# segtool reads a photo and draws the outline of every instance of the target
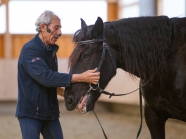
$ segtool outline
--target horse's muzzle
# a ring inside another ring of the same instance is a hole
[[[67,98],[66,101],[67,104],[72,104],[73,101],[72,98]]]

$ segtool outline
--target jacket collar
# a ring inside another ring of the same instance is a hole
[[[56,54],[59,48],[59,47],[57,44],[51,45],[50,44],[48,48],[39,37],[39,34],[37,33],[34,38],[34,40],[46,53],[50,51],[52,51],[53,55]]]

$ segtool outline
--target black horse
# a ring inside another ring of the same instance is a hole
[[[186,121],[186,18],[169,18],[165,16],[157,16],[153,17],[139,17],[122,19],[117,21],[103,23],[102,19],[98,17],[94,25],[87,26],[84,20],[81,18],[81,29],[76,32],[73,39],[76,45],[76,46],[69,59],[70,73],[80,73],[99,66],[98,70],[100,70],[100,79],[99,84],[100,88],[104,89],[110,80],[115,76],[117,68],[120,68],[130,73],[134,77],[139,77],[140,79],[141,90],[145,103],[144,113],[146,122],[151,134],[151,139],[165,139],[165,124],[167,119],[170,118]],[[100,95],[99,87],[93,86],[91,84],[83,83],[75,83],[65,90],[65,102],[67,110],[71,110],[76,109],[77,105],[81,105],[82,111],[85,113],[93,110],[96,102]]]

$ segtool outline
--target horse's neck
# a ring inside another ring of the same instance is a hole
[[[139,75],[137,71],[138,70],[135,70],[132,72],[126,68],[129,66],[132,66],[130,65],[126,65],[127,62],[125,62],[126,59],[124,57],[119,48],[119,46],[110,46],[112,50],[114,56],[116,60],[116,68],[119,68],[125,71],[130,73],[131,74],[136,76],[139,77]]]
[[[133,75],[135,75],[136,77],[140,78],[139,73],[137,72],[137,70],[134,71],[132,72],[132,71],[130,71],[127,69],[127,66],[125,65],[124,62],[123,62],[124,60],[123,59],[120,59],[120,61],[118,62],[119,64],[118,64],[118,67],[116,67],[121,69]],[[122,60],[123,60],[123,61]]]

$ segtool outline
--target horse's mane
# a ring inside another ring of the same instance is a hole
[[[167,59],[171,52],[171,36],[173,26],[171,21],[168,17],[164,16],[158,16],[156,17],[143,17],[127,18],[116,21],[104,23],[105,29],[105,37],[106,35],[108,45],[111,46],[117,45],[122,56],[120,59],[124,61],[121,62],[125,65],[125,70],[131,73],[138,73],[140,78],[147,80],[153,76],[158,72],[159,79],[166,70],[167,68]],[[91,39],[91,30],[93,26],[92,24],[87,28],[81,29],[77,31],[74,35],[73,40],[75,42]],[[89,48],[83,46],[79,46],[74,49],[73,53],[69,56],[69,68],[75,65],[82,52]]]
[[[108,42],[111,47],[114,41],[117,41],[117,45],[119,46],[119,50],[122,54],[122,59],[126,69],[129,73],[133,73],[137,72],[142,79],[147,80],[153,76],[157,73],[162,73],[166,71],[167,65],[167,58],[169,54],[170,56],[171,50],[170,48],[172,28],[172,23],[168,17],[162,16],[157,17],[145,17],[129,18],[123,19],[105,24],[105,34],[108,38],[112,38],[112,41]],[[162,75],[158,74],[160,76]]]

